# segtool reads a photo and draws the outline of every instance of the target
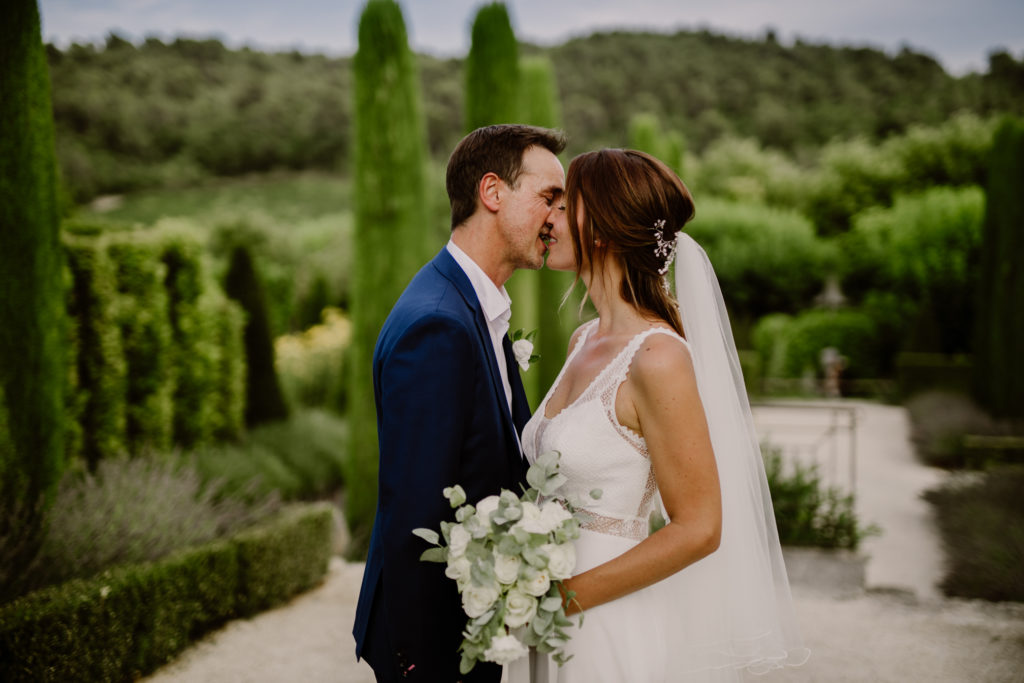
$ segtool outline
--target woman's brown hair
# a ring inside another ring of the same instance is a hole
[[[675,299],[664,285],[665,256],[656,252],[658,241],[656,233],[660,221],[665,221],[661,231],[664,240],[674,242],[677,232],[694,216],[694,204],[688,189],[667,165],[648,154],[636,150],[602,149],[577,156],[570,164],[566,181],[566,209],[577,265],[577,282],[585,263],[600,270],[607,259],[616,259],[624,274],[620,290],[622,298],[643,312],[667,322],[680,335],[684,334]],[[577,204],[582,199],[583,221],[577,215]],[[598,240],[602,246],[599,253],[595,245]]]

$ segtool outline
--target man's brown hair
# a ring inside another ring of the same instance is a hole
[[[512,189],[516,189],[522,170],[522,160],[525,151],[534,146],[544,147],[556,155],[562,152],[567,141],[562,132],[533,126],[514,124],[501,124],[478,128],[462,139],[451,154],[447,166],[446,185],[451,207],[451,226],[453,230],[464,222],[476,211],[478,186],[480,180],[485,174],[493,172]]]

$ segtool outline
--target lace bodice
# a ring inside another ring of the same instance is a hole
[[[584,520],[581,526],[589,530],[641,540],[648,535],[648,519],[651,512],[660,507],[654,475],[645,440],[638,434],[619,423],[615,410],[615,400],[619,388],[626,379],[633,359],[644,340],[651,334],[667,334],[686,344],[685,340],[671,330],[655,327],[636,334],[580,395],[552,418],[545,417],[546,406],[568,367],[596,326],[596,320],[585,326],[575,347],[548,393],[524,429],[522,441],[526,456],[531,463],[541,454],[554,449],[561,454],[561,471],[568,479],[561,493],[579,507]],[[593,500],[589,494],[595,488],[603,492],[598,500]]]

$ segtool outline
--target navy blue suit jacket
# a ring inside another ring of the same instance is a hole
[[[381,680],[404,679],[435,682],[500,680],[500,666],[479,664],[466,676],[460,676],[458,647],[466,620],[454,581],[444,575],[444,564],[420,562],[419,556],[430,545],[410,532],[417,527],[439,530],[441,520],[454,520],[454,512],[442,494],[444,487],[461,484],[471,504],[504,488],[518,492],[525,481],[525,465],[516,439],[531,414],[507,336],[504,346],[513,400],[509,411],[486,321],[470,280],[445,248],[413,278],[383,325],[375,348],[373,372],[380,450],[377,511],[354,624],[357,657],[365,657]]]

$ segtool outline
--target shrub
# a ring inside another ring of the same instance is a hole
[[[245,421],[248,426],[284,419],[288,416],[288,408],[281,391],[274,363],[274,352],[262,284],[259,278],[248,247],[239,244],[233,250],[225,281],[226,294],[239,303],[247,315],[244,332],[245,354],[247,370],[246,385]]]
[[[126,444],[130,452],[140,452],[147,448],[163,451],[170,448],[173,430],[174,369],[169,356],[172,340],[168,309],[168,299],[164,283],[166,268],[159,258],[159,250],[152,240],[142,239],[132,233],[120,233],[106,237],[108,254],[115,266],[117,287],[120,294],[117,319],[120,328],[126,365]]]
[[[892,208],[874,208],[855,216],[853,230],[841,239],[845,252],[843,287],[856,301],[869,292],[887,292],[897,297],[902,309],[903,350],[955,353],[968,351],[970,347],[985,198],[978,187],[953,188],[940,187],[915,195],[897,197]]]
[[[995,468],[979,477],[954,476],[940,487],[925,493],[924,498],[934,505],[947,559],[947,572],[941,584],[946,595],[989,600],[1005,600],[1024,601],[1024,495],[1024,466]]]
[[[863,313],[855,310],[826,311],[811,310],[794,317],[777,315],[767,316],[758,323],[753,334],[756,346],[761,355],[769,377],[799,378],[807,374],[821,376],[820,353],[825,347],[835,347],[847,361],[842,376],[852,378],[869,378],[878,376],[877,335],[873,321]]]
[[[282,603],[297,592],[312,587],[325,573],[330,551],[333,518],[330,504],[294,507],[253,528],[226,539],[173,554],[159,561],[115,568],[90,579],[78,579],[32,593],[0,608],[0,679],[6,681],[135,680],[157,668],[211,628],[235,616],[250,616],[256,610]]]
[[[793,462],[787,473],[780,449],[762,443],[765,468],[780,540],[785,545],[839,548],[855,550],[863,538],[879,532],[875,526],[862,527],[856,517],[852,495],[844,495],[838,489],[824,486],[816,467]]]
[[[348,436],[345,421],[330,413],[312,410],[296,412],[288,421],[264,426],[250,431],[243,443],[210,446],[197,450],[189,456],[205,480],[218,483],[223,494],[244,498],[257,497],[275,492],[287,500],[315,498],[336,492],[342,485],[344,460]]]
[[[266,496],[249,503],[217,495],[216,486],[204,485],[198,473],[190,467],[153,457],[127,460],[104,460],[99,463],[95,474],[69,471],[61,482],[55,504],[48,517],[48,525],[38,559],[30,574],[20,583],[23,591],[92,575],[114,566],[156,560],[176,550],[200,544],[231,533],[251,524],[275,510],[278,504],[275,498]]]
[[[203,258],[203,245],[192,233],[179,229],[164,229],[160,235],[160,258],[166,268],[165,285],[168,295],[168,309],[172,338],[172,362],[176,370],[176,379],[174,389],[173,442],[180,447],[189,448],[209,440],[214,432],[217,373],[216,369],[219,347],[215,342],[216,319],[210,317],[210,306],[201,305],[203,296],[214,296],[215,282],[207,276]]]
[[[319,407],[341,411],[344,407],[343,359],[351,337],[351,322],[339,309],[325,308],[322,315],[322,322],[302,332],[278,337],[275,341],[275,358],[278,375],[289,403],[296,406]]]
[[[736,319],[751,321],[769,313],[778,312],[794,313],[807,307],[822,288],[831,256],[830,246],[815,236],[812,225],[796,212],[770,208],[755,204],[740,204],[705,198],[698,206],[698,213],[686,230],[705,248],[714,267],[732,317]],[[738,335],[741,346],[747,340]]]
[[[118,296],[114,265],[99,240],[74,234],[76,224],[66,225],[63,242],[71,277],[68,293],[68,315],[74,322],[74,383],[68,390],[74,395],[79,408],[72,416],[77,418],[80,447],[73,454],[80,454],[91,467],[104,458],[122,454],[125,449],[126,389],[127,371],[120,330],[117,324]]]
[[[967,454],[963,441],[965,434],[990,435],[1004,432],[967,394],[939,391],[929,391],[912,396],[906,403],[911,423],[911,437],[918,457],[928,465],[950,468],[961,468],[967,464]]]

